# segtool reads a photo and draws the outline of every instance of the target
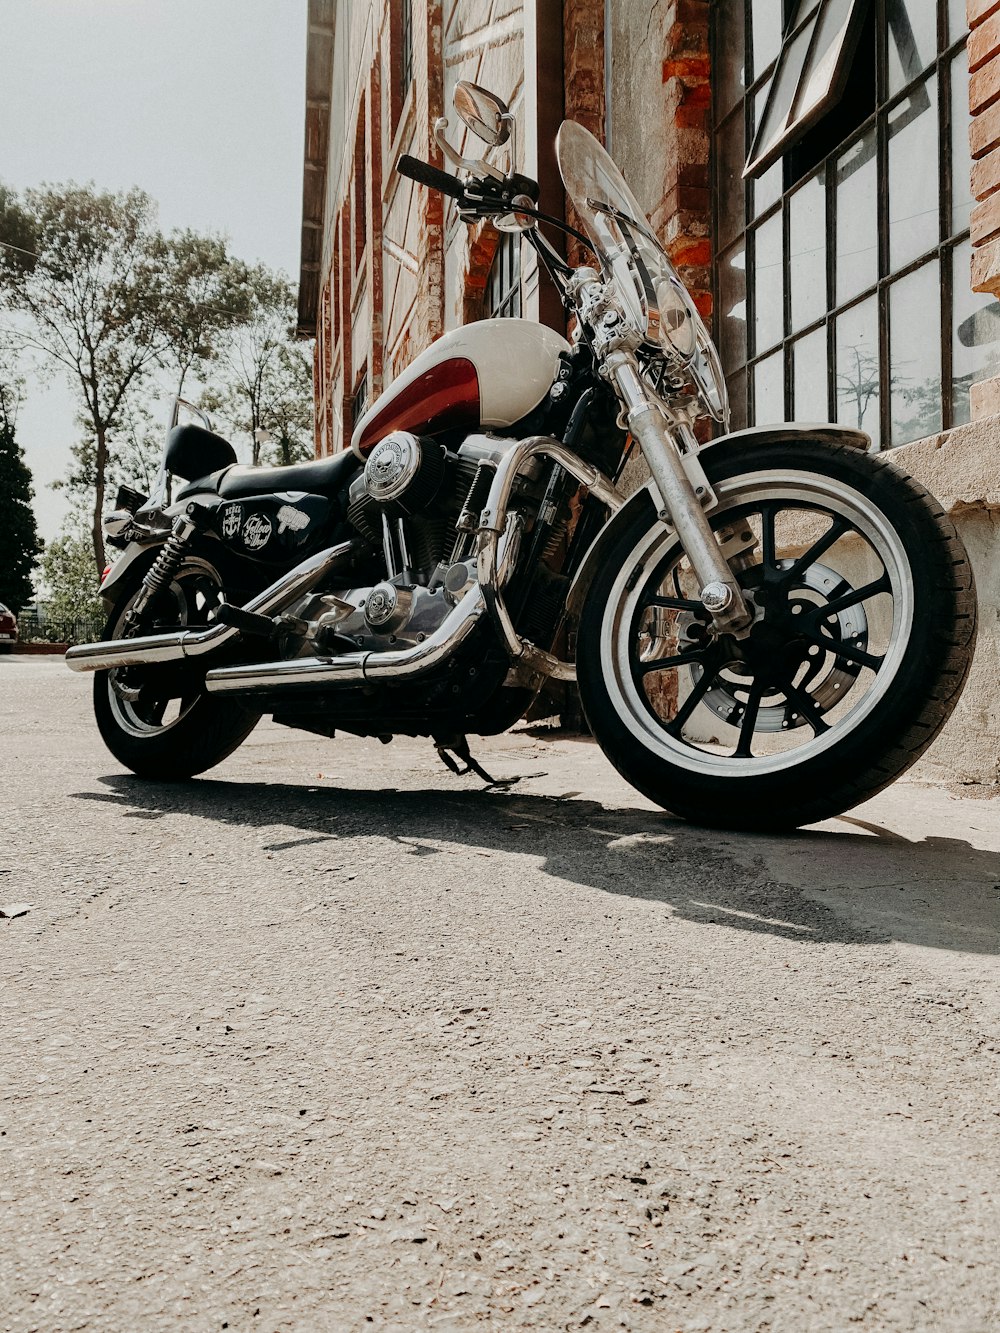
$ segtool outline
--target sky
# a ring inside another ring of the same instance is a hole
[[[303,170],[306,0],[0,0],[0,180],[17,190],[47,182],[90,181],[113,191],[139,185],[159,203],[161,225],[227,233],[235,255],[298,275]],[[47,386],[31,376],[17,434],[34,475],[36,512],[42,536],[55,537],[65,512],[65,499],[49,483],[65,474],[76,435],[74,399],[60,377]]]

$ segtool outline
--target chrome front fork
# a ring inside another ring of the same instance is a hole
[[[639,445],[661,499],[660,520],[674,528],[698,580],[701,600],[719,633],[744,633],[753,620],[739,584],[716,539],[703,506],[708,485],[698,466],[694,480],[685,465],[685,456],[695,460],[696,443],[689,427],[672,427],[650,397],[629,354],[619,351],[607,356],[606,367],[624,405],[628,429]],[[682,453],[682,444],[689,445],[687,454]]]

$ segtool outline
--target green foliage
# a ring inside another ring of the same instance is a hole
[[[61,535],[46,547],[42,561],[43,595],[39,603],[45,619],[60,623],[89,618],[102,619],[105,613],[99,597],[99,584],[94,572],[93,555],[89,532],[85,528],[69,526]]]
[[[33,493],[31,475],[15,437],[16,412],[20,394],[19,383],[0,381],[0,601],[17,612],[33,598],[32,573],[37,566],[41,546],[32,505]]]
[[[221,338],[236,326],[250,318],[253,303],[247,266],[229,255],[225,240],[217,236],[204,236],[186,228],[154,239],[153,247],[154,260],[158,267],[157,299],[160,305],[160,316],[167,340],[161,362],[172,371],[177,395],[183,394],[187,378],[193,370],[202,369],[216,357]]]
[[[180,395],[191,377],[210,383],[209,401],[254,440],[254,460],[289,462],[312,455],[311,359],[289,333],[296,314],[294,289],[285,277],[261,266],[250,267],[230,256],[225,239],[181,229],[165,235],[157,229],[155,203],[139,189],[116,193],[73,184],[24,191],[21,197],[0,184],[0,307],[15,313],[21,346],[65,373],[76,390],[82,438],[73,450],[73,469],[62,484],[75,498],[88,500],[93,570],[105,565],[101,518],[118,482],[135,482],[148,488],[158,467],[163,435],[139,404],[138,394],[157,375],[169,375],[171,389]],[[255,437],[258,430],[269,429],[273,441],[262,453]]]

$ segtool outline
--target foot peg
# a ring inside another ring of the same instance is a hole
[[[277,623],[270,617],[249,611],[236,606],[223,602],[216,608],[215,617],[217,622],[237,628],[242,634],[269,639],[276,635]]]
[[[506,789],[520,781],[520,777],[504,779],[495,779],[471,756],[467,737],[462,736],[439,740],[435,739],[435,749],[445,765],[455,775],[462,776],[472,772],[485,783],[487,788]]]

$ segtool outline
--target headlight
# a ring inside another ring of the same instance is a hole
[[[678,290],[672,278],[663,276],[655,285],[655,294],[659,317],[659,341],[667,356],[679,357],[687,364],[696,351],[696,334],[687,300]]]

